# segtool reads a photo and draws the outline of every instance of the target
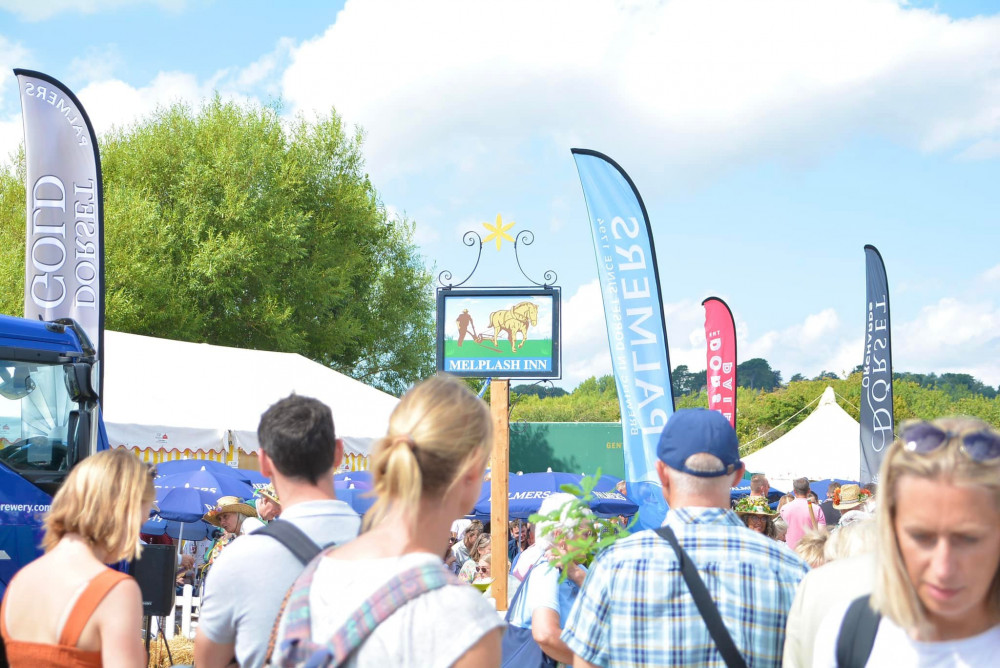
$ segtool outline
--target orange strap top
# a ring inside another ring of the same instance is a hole
[[[75,602],[61,631],[58,645],[12,640],[8,634],[5,621],[7,596],[0,607],[0,629],[6,645],[7,659],[11,667],[29,666],[33,668],[46,668],[50,666],[97,667],[101,666],[101,653],[81,650],[76,645],[83,630],[104,597],[120,582],[130,576],[107,568],[91,580]]]

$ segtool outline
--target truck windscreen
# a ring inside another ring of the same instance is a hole
[[[30,479],[36,479],[41,475],[50,483],[67,471],[67,434],[71,412],[77,409],[77,405],[70,397],[66,386],[64,366],[0,360],[0,459],[5,465]]]

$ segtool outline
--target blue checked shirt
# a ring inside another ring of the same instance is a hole
[[[667,541],[652,531],[643,531],[617,541],[597,558],[573,607],[561,637],[576,655],[595,665],[608,667],[657,666],[726,666],[684,581],[676,554]],[[749,530],[733,511],[720,508],[682,508],[669,511],[664,524],[672,528],[682,546],[694,563],[748,667],[781,666],[786,620],[798,584],[810,567],[784,544]]]

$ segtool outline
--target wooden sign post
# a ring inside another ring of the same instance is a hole
[[[491,482],[491,558],[492,594],[496,601],[497,610],[507,610],[507,576],[509,568],[507,547],[508,523],[509,430],[509,389],[510,381],[497,379],[491,382],[491,409],[493,428],[493,438]]]

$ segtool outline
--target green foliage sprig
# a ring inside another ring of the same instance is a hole
[[[537,527],[539,523],[548,523],[537,535],[544,535],[561,530],[559,525],[569,525],[577,527],[568,541],[554,535],[550,563],[561,570],[560,583],[568,578],[569,568],[574,564],[589,566],[598,554],[616,541],[631,534],[630,529],[635,525],[637,515],[627,527],[619,525],[615,521],[595,516],[588,506],[593,497],[593,492],[601,477],[601,469],[592,476],[583,476],[579,484],[566,484],[561,486],[560,490],[577,497],[556,510],[544,515],[537,513],[531,515],[528,520]]]

